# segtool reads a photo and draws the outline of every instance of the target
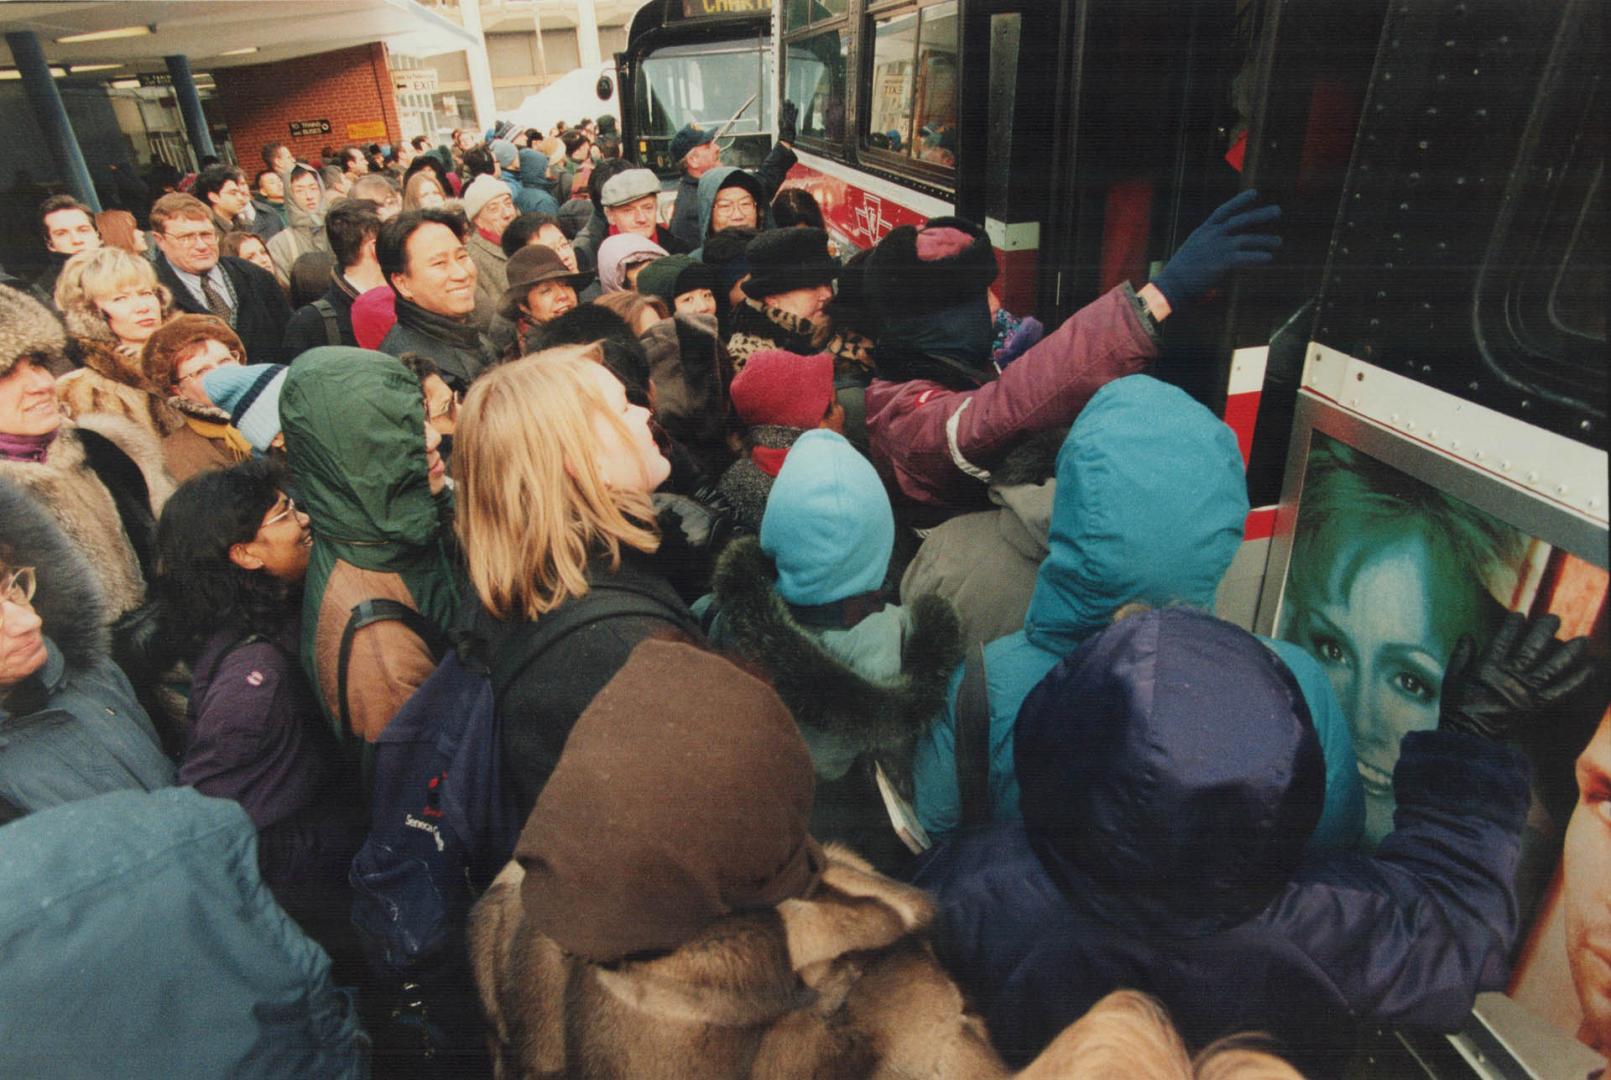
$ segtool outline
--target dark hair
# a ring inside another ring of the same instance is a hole
[[[204,155],[201,159],[199,163],[201,169],[205,169],[213,165],[221,164],[221,158],[216,155]]]
[[[630,401],[647,407],[650,376],[650,362],[644,347],[625,320],[615,313],[596,304],[581,305],[542,325],[527,340],[528,351],[538,351],[563,345],[601,344],[605,366],[623,383]]]
[[[288,145],[281,142],[271,142],[264,145],[261,151],[261,158],[265,165],[270,166],[279,149]]]
[[[39,209],[39,222],[42,236],[48,245],[49,231],[45,224],[45,218],[51,214],[64,210],[77,210],[85,214],[93,226],[95,222],[94,214],[90,208],[71,195],[59,193],[44,200]]]
[[[414,352],[404,352],[397,359],[412,373],[422,385],[427,377],[434,375],[440,377],[440,368],[434,361],[427,356]]]
[[[422,152],[429,142],[428,136],[422,134],[414,137],[409,144],[416,152]]]
[[[350,144],[343,147],[338,158],[343,168],[354,158],[367,162],[367,155],[364,149],[357,145]]]
[[[390,284],[394,275],[408,274],[407,243],[412,234],[425,224],[435,223],[449,228],[461,242],[469,235],[469,225],[461,213],[434,208],[403,212],[380,227],[377,240],[377,254],[384,278]]]
[[[617,126],[616,117],[612,114],[607,113],[600,116],[597,121],[597,127],[600,135],[617,132]]]
[[[463,152],[463,162],[468,173],[471,178],[481,175],[492,175],[495,170],[495,159],[489,149],[483,145],[478,145]]]
[[[601,154],[603,159],[616,159],[620,157],[621,151],[621,145],[619,136],[613,133],[601,133],[595,143]]]
[[[338,268],[344,270],[353,266],[358,262],[365,241],[378,235],[380,228],[379,205],[367,199],[345,199],[330,208],[325,217],[325,230]]]
[[[255,240],[266,248],[266,243],[261,236],[243,229],[234,229],[224,234],[220,241],[220,253],[227,256],[240,257],[240,249],[245,242]]]
[[[574,128],[564,132],[560,137],[564,147],[564,151],[567,157],[573,154],[584,144],[590,144],[591,141],[586,134],[578,129]]]
[[[781,228],[804,226],[821,229],[826,228],[820,208],[813,196],[803,188],[794,187],[780,190],[771,205],[771,212],[775,226]]]
[[[528,128],[525,133],[528,143],[533,145],[544,140],[545,136],[537,128]]]
[[[528,244],[540,231],[543,226],[560,227],[558,220],[554,215],[539,211],[533,211],[518,215],[506,228],[501,239],[501,245],[505,254],[511,257]]]
[[[332,275],[337,270],[336,257],[329,252],[315,250],[304,253],[296,258],[288,275],[290,304],[293,310],[302,307],[323,296],[331,285]]]
[[[259,190],[261,186],[261,181],[263,177],[271,175],[276,176],[280,175],[268,167],[257,172],[252,179],[252,186],[254,190]]]
[[[200,172],[192,187],[192,194],[204,203],[211,205],[208,196],[217,193],[226,182],[233,180],[239,183],[245,183],[245,173],[233,165],[218,164],[209,166]]]
[[[226,627],[241,634],[274,632],[294,608],[290,587],[270,574],[242,569],[228,558],[232,545],[250,542],[257,534],[267,511],[274,505],[286,483],[282,468],[270,459],[254,458],[230,468],[200,473],[186,482],[168,499],[156,527],[157,573],[152,589],[165,617],[162,621],[182,655],[193,660],[211,636]]]
[[[301,176],[308,176],[313,178],[317,181],[321,180],[318,172],[302,164],[298,164],[289,172],[287,180],[287,188]]]

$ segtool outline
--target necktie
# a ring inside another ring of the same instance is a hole
[[[233,312],[225,298],[211,283],[207,275],[201,275],[199,279],[204,301],[209,310],[215,315],[233,325]]]

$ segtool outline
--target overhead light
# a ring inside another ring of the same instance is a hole
[[[0,81],[9,81],[20,80],[22,76],[19,70],[15,69],[5,69],[0,71]],[[65,69],[53,65],[49,70],[53,78],[61,78],[65,77],[67,73]]]
[[[95,71],[116,69],[124,65],[115,63],[75,64],[69,66],[70,73],[77,74]]]
[[[109,84],[112,89],[119,90],[126,90],[137,89],[141,86],[138,78],[116,79]]]
[[[54,42],[62,44],[86,43],[151,35],[154,30],[154,25],[138,25],[121,28],[77,34],[56,38]]]
[[[259,51],[261,47],[255,46],[251,46],[225,51],[216,55],[224,57],[253,54]]]

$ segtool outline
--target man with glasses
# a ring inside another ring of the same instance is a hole
[[[271,274],[243,259],[219,254],[219,240],[207,206],[189,194],[173,193],[160,198],[151,209],[151,233],[160,252],[155,260],[159,279],[172,291],[178,308],[194,314],[213,314],[228,322],[242,341],[252,363],[284,363],[290,359],[282,348],[290,312],[288,301]]]
[[[797,160],[792,148],[796,133],[797,107],[786,101],[780,109],[778,136],[770,152],[754,172],[720,165],[720,148],[712,131],[702,131],[696,123],[684,127],[672,141],[671,153],[684,170],[668,230],[691,248],[701,248],[707,237],[728,227],[765,228],[765,208]]]

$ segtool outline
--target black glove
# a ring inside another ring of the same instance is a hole
[[[1204,295],[1227,274],[1235,269],[1269,263],[1274,259],[1273,251],[1281,246],[1281,239],[1273,230],[1281,215],[1278,206],[1256,207],[1258,192],[1248,188],[1216,208],[1206,221],[1192,232],[1152,282],[1174,307]]]
[[[1538,722],[1540,715],[1570,696],[1587,681],[1592,673],[1584,655],[1589,639],[1580,637],[1564,644],[1554,639],[1561,622],[1555,615],[1545,615],[1529,624],[1521,613],[1509,613],[1481,660],[1473,663],[1475,648],[1469,636],[1462,637],[1451,656],[1440,704],[1439,729],[1476,734],[1500,742]]]
[[[791,101],[786,100],[780,105],[778,131],[776,141],[780,143],[792,146],[797,135],[798,107]]]

